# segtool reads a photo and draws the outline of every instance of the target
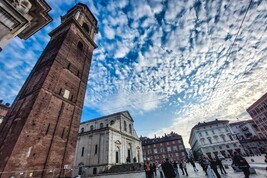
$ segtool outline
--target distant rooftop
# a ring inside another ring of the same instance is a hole
[[[142,137],[141,135],[140,139],[141,140],[143,145],[147,145],[152,144],[165,142],[179,139],[182,139],[181,135],[178,134],[174,132],[169,133],[171,134],[165,134],[165,135],[161,137],[156,137],[155,135],[155,138]]]
[[[112,117],[118,115],[120,115],[129,116],[132,121],[134,121],[129,112],[127,111],[123,111],[119,112],[112,114],[104,116],[90,120],[82,122],[79,124],[83,124],[98,120],[99,120]]]
[[[200,122],[192,128],[192,130],[196,128],[198,128],[212,125],[222,123],[229,123],[229,121],[227,120],[221,120],[215,119],[214,121],[204,122],[202,123]]]

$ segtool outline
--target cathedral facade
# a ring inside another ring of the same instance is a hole
[[[106,116],[81,123],[78,138],[76,149],[75,162],[74,164],[76,168],[74,172],[75,176],[80,175],[85,176],[107,172],[112,166],[133,163],[143,163],[143,157],[141,143],[140,139],[138,137],[133,125],[134,121],[128,111],[121,112]]]

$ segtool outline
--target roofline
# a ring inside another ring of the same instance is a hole
[[[89,120],[85,121],[80,123],[80,125],[86,123],[88,123],[94,121],[99,120],[113,116],[121,114],[124,115],[122,114],[126,112],[130,115],[131,119],[132,119],[132,118],[129,112],[126,110],[127,111],[123,111],[119,112],[104,116]]]
[[[250,110],[251,110],[257,105],[263,101],[260,101],[264,98],[267,98],[267,91],[266,93],[254,102],[247,110],[248,113]]]
[[[197,128],[205,127],[205,126],[210,124],[211,122],[215,122],[216,121],[220,123],[228,122],[229,124],[229,120],[219,120],[217,119],[215,120],[203,123],[200,123],[200,122],[194,126],[191,130],[189,139],[189,143],[190,145],[190,141],[192,137],[193,130]],[[200,125],[198,124],[206,124],[204,125],[198,126]]]
[[[89,12],[95,20],[96,21],[96,25],[97,25],[98,21],[91,11],[86,4],[80,2],[78,3],[70,9],[67,11],[67,13],[71,11],[76,7],[80,5],[81,6],[85,7]]]

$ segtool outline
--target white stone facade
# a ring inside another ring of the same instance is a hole
[[[134,128],[133,123],[134,122],[128,111],[118,113],[96,119],[81,123],[80,130],[77,143],[75,161],[75,168],[74,175],[81,175],[86,176],[94,174],[98,174],[107,171],[114,165],[130,163],[135,163],[133,162],[142,163],[143,161],[143,156],[141,146],[141,142],[138,137]]]
[[[38,31],[44,26],[48,23],[52,21],[52,18],[47,14],[51,9],[49,5],[43,0],[1,0],[0,3],[0,50],[12,39],[17,36],[22,39],[26,39]]]
[[[244,153],[243,149],[238,140],[234,137],[230,127],[229,125],[229,121],[225,120],[218,120],[216,119],[215,121],[200,123],[199,123],[192,128],[190,137],[189,142],[190,145],[194,155],[196,157],[202,154],[209,157],[214,157],[219,154],[224,156],[226,157],[230,157],[232,156],[234,151],[238,151],[242,154],[245,154]]]

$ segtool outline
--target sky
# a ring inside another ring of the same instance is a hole
[[[135,121],[134,126],[138,135],[151,137],[160,136],[173,131],[183,136],[184,144],[189,147],[188,142],[191,128],[199,122],[221,119],[226,119],[232,122],[251,119],[245,110],[259,98],[266,93],[267,83],[267,0],[259,0],[241,0],[237,1],[227,0],[119,0],[82,0],[77,2],[86,3],[98,21],[99,30],[95,40],[98,47],[94,52],[88,82],[85,101],[81,121],[88,120],[118,112],[128,110]],[[52,9],[49,13],[54,20],[49,24],[26,41],[18,38],[13,39],[3,50],[0,54],[0,98],[7,102],[12,103],[43,50],[50,39],[48,33],[60,24],[60,16],[64,15],[76,2],[72,0],[46,0]]]

